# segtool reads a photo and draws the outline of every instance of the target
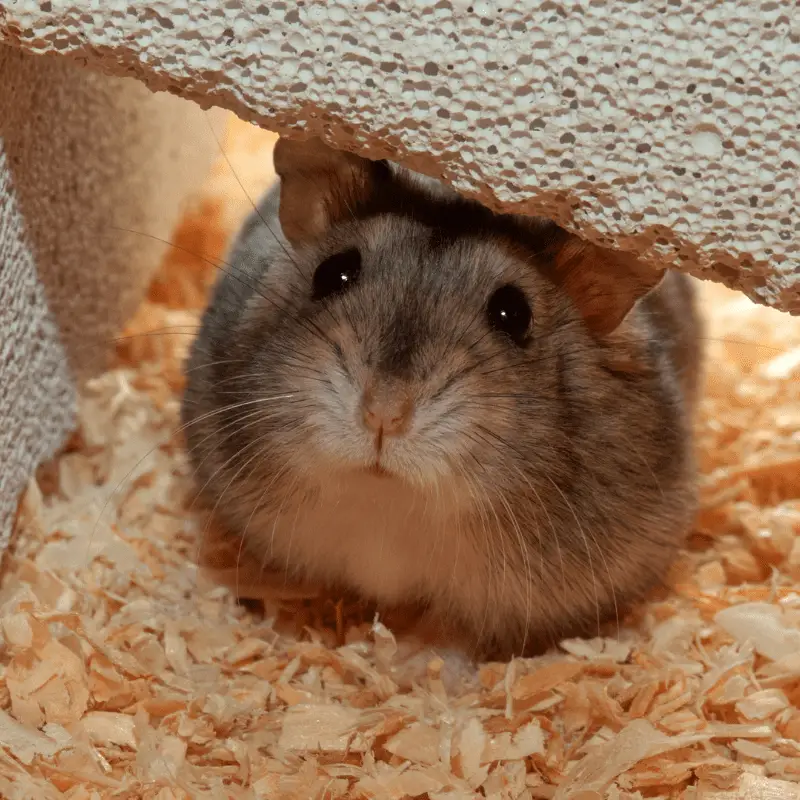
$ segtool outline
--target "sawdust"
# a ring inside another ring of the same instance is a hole
[[[664,797],[712,800],[800,798],[800,321],[785,317],[713,286],[703,294],[709,317],[709,373],[698,426],[703,506],[685,556],[673,571],[672,587],[640,609],[619,640],[572,641],[543,658],[472,666],[456,653],[428,648],[411,635],[397,635],[361,607],[320,599],[284,598],[264,616],[236,603],[230,591],[197,568],[199,516],[193,512],[178,426],[181,367],[224,236],[249,205],[224,159],[208,183],[204,215],[184,221],[180,246],[118,348],[119,366],[85,387],[79,431],[59,459],[39,472],[21,503],[17,538],[6,563],[0,601],[0,796],[7,798],[248,798],[544,798],[582,800]],[[252,197],[270,180],[269,136],[237,122],[226,139],[228,158]]]

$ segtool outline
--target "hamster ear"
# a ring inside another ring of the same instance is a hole
[[[372,162],[345,151],[334,150],[317,138],[301,141],[280,138],[276,144],[273,155],[275,170],[281,180],[279,218],[284,235],[295,246],[320,238],[335,223],[352,217],[356,206],[371,193],[373,175]]]
[[[659,284],[666,270],[657,270],[643,264],[631,254],[607,250],[571,235],[564,244],[555,251],[552,267],[554,279],[570,297],[582,315],[589,329],[597,336],[604,336],[613,332],[622,322],[638,300]]]

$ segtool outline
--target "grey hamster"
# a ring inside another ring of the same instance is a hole
[[[232,248],[189,358],[183,416],[198,486],[230,536],[266,567],[298,580],[342,587],[386,605],[418,604],[485,653],[519,654],[539,651],[565,636],[592,635],[662,580],[692,521],[696,503],[692,424],[700,360],[698,326],[691,281],[677,272],[658,273],[628,256],[599,249],[540,219],[495,213],[440,184],[394,165],[330,149],[319,140],[281,140],[273,156],[280,181],[261,202]]]

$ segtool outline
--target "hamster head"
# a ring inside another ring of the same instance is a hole
[[[317,244],[297,249],[260,284],[269,300],[254,299],[265,336],[256,354],[262,385],[292,396],[284,409],[284,457],[295,471],[365,470],[411,482],[419,488],[440,489],[442,482],[466,476],[495,485],[514,460],[503,447],[523,421],[544,433],[553,424],[556,369],[533,342],[536,320],[557,310],[542,281],[502,243],[444,235],[417,220],[381,214],[358,223],[345,223]],[[540,403],[521,392],[520,375],[536,374]],[[280,306],[271,301],[282,293]]]
[[[559,378],[566,333],[576,326],[576,309],[568,294],[545,273],[585,266],[584,258],[569,263],[563,233],[551,224],[500,218],[426,180],[391,167],[327,149],[318,142],[280,141],[275,158],[281,180],[280,223],[290,247],[273,249],[272,263],[251,299],[248,313],[258,323],[250,387],[289,395],[280,412],[279,441],[269,442],[296,473],[356,469],[398,478],[437,492],[443,481],[477,481],[483,493],[519,480],[519,471],[544,467],[553,457],[552,431],[560,428],[563,388]],[[631,289],[613,298],[603,309],[591,305],[602,286],[576,287],[585,294],[587,316],[594,313],[596,330],[618,322],[638,296],[658,281],[659,276],[643,270],[630,272]],[[519,429],[540,447],[515,456]]]
[[[546,222],[492,212],[427,179],[396,167],[331,150],[318,141],[279,141],[274,155],[279,188],[279,239],[255,218],[234,251],[226,292],[218,289],[193,356],[187,392],[190,452],[223,517],[247,545],[294,574],[340,583],[390,602],[421,601],[458,619],[476,637],[518,643],[537,624],[558,631],[615,598],[644,547],[632,532],[612,530],[619,503],[640,505],[626,516],[646,531],[662,525],[659,492],[683,485],[684,457],[675,420],[679,392],[646,357],[652,344],[637,338],[631,310],[663,277],[631,259],[606,254]],[[629,491],[614,499],[614,489],[629,476]],[[666,532],[649,536],[669,549]]]

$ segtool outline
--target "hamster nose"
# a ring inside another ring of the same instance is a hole
[[[369,386],[365,391],[362,400],[362,416],[364,424],[369,430],[382,435],[401,435],[407,430],[413,410],[413,403],[406,393],[389,388],[378,390]]]

